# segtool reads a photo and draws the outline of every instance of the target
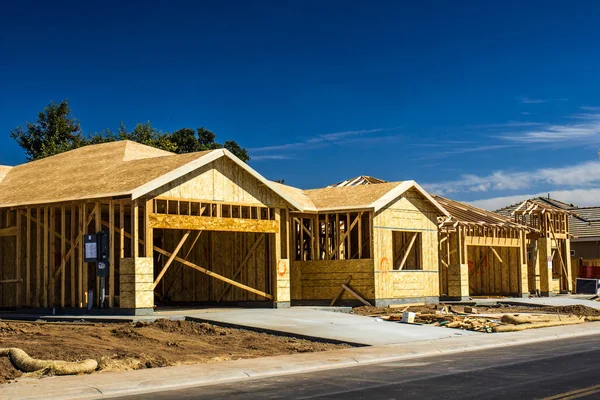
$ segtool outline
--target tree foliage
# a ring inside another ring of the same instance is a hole
[[[60,104],[51,103],[42,111],[38,115],[37,123],[26,123],[25,127],[19,126],[11,131],[11,135],[24,150],[29,160],[35,160],[90,144],[95,144],[123,140],[129,140],[179,154],[224,148],[230,151],[243,161],[247,163],[250,159],[247,150],[234,141],[226,141],[222,144],[216,141],[216,135],[211,131],[203,127],[195,129],[183,128],[171,133],[161,131],[153,127],[149,121],[145,123],[138,123],[131,132],[121,121],[118,131],[114,132],[109,129],[100,132],[82,135],[79,123],[73,116],[67,100],[63,100]]]
[[[28,160],[35,160],[77,148],[87,144],[87,140],[82,135],[79,121],[74,118],[71,110],[66,99],[58,103],[52,102],[41,111],[39,112],[35,123],[28,122],[23,126],[18,126],[11,131],[10,136],[22,147],[26,154]]]

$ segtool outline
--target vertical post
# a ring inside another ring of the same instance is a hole
[[[87,278],[87,265],[84,261],[84,237],[87,232],[87,210],[86,203],[81,203],[79,209],[79,257],[78,264],[79,270],[78,279],[79,301],[79,307],[87,307],[87,289],[88,285]]]
[[[36,213],[37,220],[36,225],[36,287],[35,291],[36,295],[36,306],[40,306],[42,301],[41,292],[42,272],[41,274],[42,266],[42,231],[41,227],[42,221],[42,209],[37,206]]]
[[[131,236],[132,236],[131,244],[132,248],[132,258],[139,258],[139,210],[138,203],[137,199],[132,201],[131,220],[132,226],[131,228],[132,232]]]
[[[519,292],[522,297],[528,297],[529,292],[528,283],[528,267],[527,260],[526,241],[524,232],[520,230],[519,235],[519,241],[520,245],[519,250],[519,275]]]
[[[70,212],[70,240],[71,244],[70,246],[71,250],[70,267],[71,296],[71,307],[76,307],[76,282],[75,278],[76,258],[76,238],[75,234],[76,230],[76,208],[74,203],[71,203]]]
[[[44,224],[43,241],[44,249],[43,272],[43,304],[46,309],[48,306],[48,278],[49,256],[48,229],[49,217],[49,209],[46,205],[44,208]]]
[[[330,258],[330,240],[329,235],[330,237],[329,218],[329,214],[325,214],[325,238],[324,243],[325,249],[324,260],[329,260]]]
[[[63,205],[61,208],[61,290],[60,297],[61,307],[65,308],[65,301],[66,279],[66,207]]]
[[[274,234],[275,266],[275,271],[270,276],[274,276],[273,289],[273,298],[275,307],[290,307],[290,264],[289,259],[281,259],[282,251],[281,212],[279,208],[274,209],[274,210],[278,228],[278,232]]]
[[[26,293],[25,304],[29,306],[31,305],[31,208],[28,207],[26,217],[27,217],[26,226],[26,285],[25,289]]]
[[[145,248],[145,257],[153,258],[153,228],[149,225],[150,214],[153,213],[153,201],[154,200],[150,199],[146,201],[144,211],[144,225],[145,233],[144,237],[145,243],[144,250]]]
[[[112,308],[114,304],[114,281],[115,249],[114,236],[115,238],[114,209],[114,203],[112,199],[109,202],[109,244],[110,248],[109,253],[109,307]]]
[[[119,202],[119,231],[120,243],[119,247],[120,253],[120,259],[125,258],[125,200],[121,199]]]
[[[335,226],[336,224],[335,231],[334,231],[336,236],[335,241],[335,248],[336,260],[340,260],[340,250],[341,244],[342,244],[340,240],[341,236],[340,225],[339,213],[335,213]]]
[[[102,230],[101,218],[102,204],[99,202],[95,202],[95,233],[101,232]],[[97,299],[96,303],[97,307],[100,307],[102,302],[101,296],[100,277],[98,277],[96,273],[94,273],[95,279],[95,298]]]
[[[49,230],[50,246],[50,251],[49,268],[48,272],[50,275],[50,287],[48,288],[49,292],[49,306],[55,306],[56,304],[55,298],[56,284],[54,276],[54,272],[56,268],[56,242],[55,238],[56,228],[56,209],[53,205],[50,208],[50,226]]]
[[[16,274],[16,278],[17,280],[21,279],[21,269],[22,265],[21,250],[21,238],[22,234],[21,221],[21,212],[18,208],[16,211]],[[15,307],[18,307],[20,304],[20,296],[21,282],[17,281],[15,284]]]
[[[358,259],[362,259],[362,249],[363,245],[362,240],[362,212],[358,212],[358,239],[357,243],[358,247]]]
[[[349,211],[346,215],[345,229],[345,233],[347,242],[347,248],[345,245],[346,254],[344,258],[345,259],[352,259],[351,235],[351,219]]]

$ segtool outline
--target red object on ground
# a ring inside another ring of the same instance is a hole
[[[600,266],[589,266],[581,265],[579,269],[579,277],[581,278],[600,279]]]

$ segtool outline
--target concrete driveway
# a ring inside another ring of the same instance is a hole
[[[186,314],[186,319],[213,323],[222,325],[247,328],[272,333],[279,333],[308,338],[350,343],[358,345],[384,345],[471,335],[480,335],[478,333],[425,325],[413,325],[384,321],[374,318],[338,312],[332,312],[300,307],[293,307],[288,309],[247,309],[232,311],[191,314]]]

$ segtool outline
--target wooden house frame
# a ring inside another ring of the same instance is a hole
[[[99,305],[99,281],[93,265],[84,262],[83,239],[86,234],[107,230],[110,237],[110,272],[108,277],[106,307],[120,307],[122,312],[144,313],[153,310],[156,297],[170,299],[170,290],[175,287],[176,301],[259,301],[277,306],[289,305],[289,276],[288,245],[289,211],[302,206],[225,149],[177,155],[127,141],[86,147],[11,168],[4,168],[0,187],[0,308],[83,308]]]
[[[535,199],[525,201],[516,207],[512,212],[515,221],[529,227],[532,231],[527,237],[529,280],[530,290],[544,296],[559,293],[567,293],[574,290],[572,286],[570,247],[569,219],[574,213],[542,202]]]
[[[358,304],[363,301],[380,306],[392,304],[418,301],[437,302],[439,295],[438,275],[437,230],[436,220],[440,216],[449,217],[447,211],[414,181],[405,181],[353,186],[343,186],[303,191],[287,187],[287,191],[304,205],[304,211],[291,211],[291,295],[292,305]]]
[[[529,285],[526,237],[531,232],[536,232],[537,228],[524,225],[507,217],[466,204],[444,198],[440,196],[433,196],[450,214],[451,218],[439,218],[440,284],[441,299],[465,301],[472,296],[493,296],[498,295],[529,296]]]

